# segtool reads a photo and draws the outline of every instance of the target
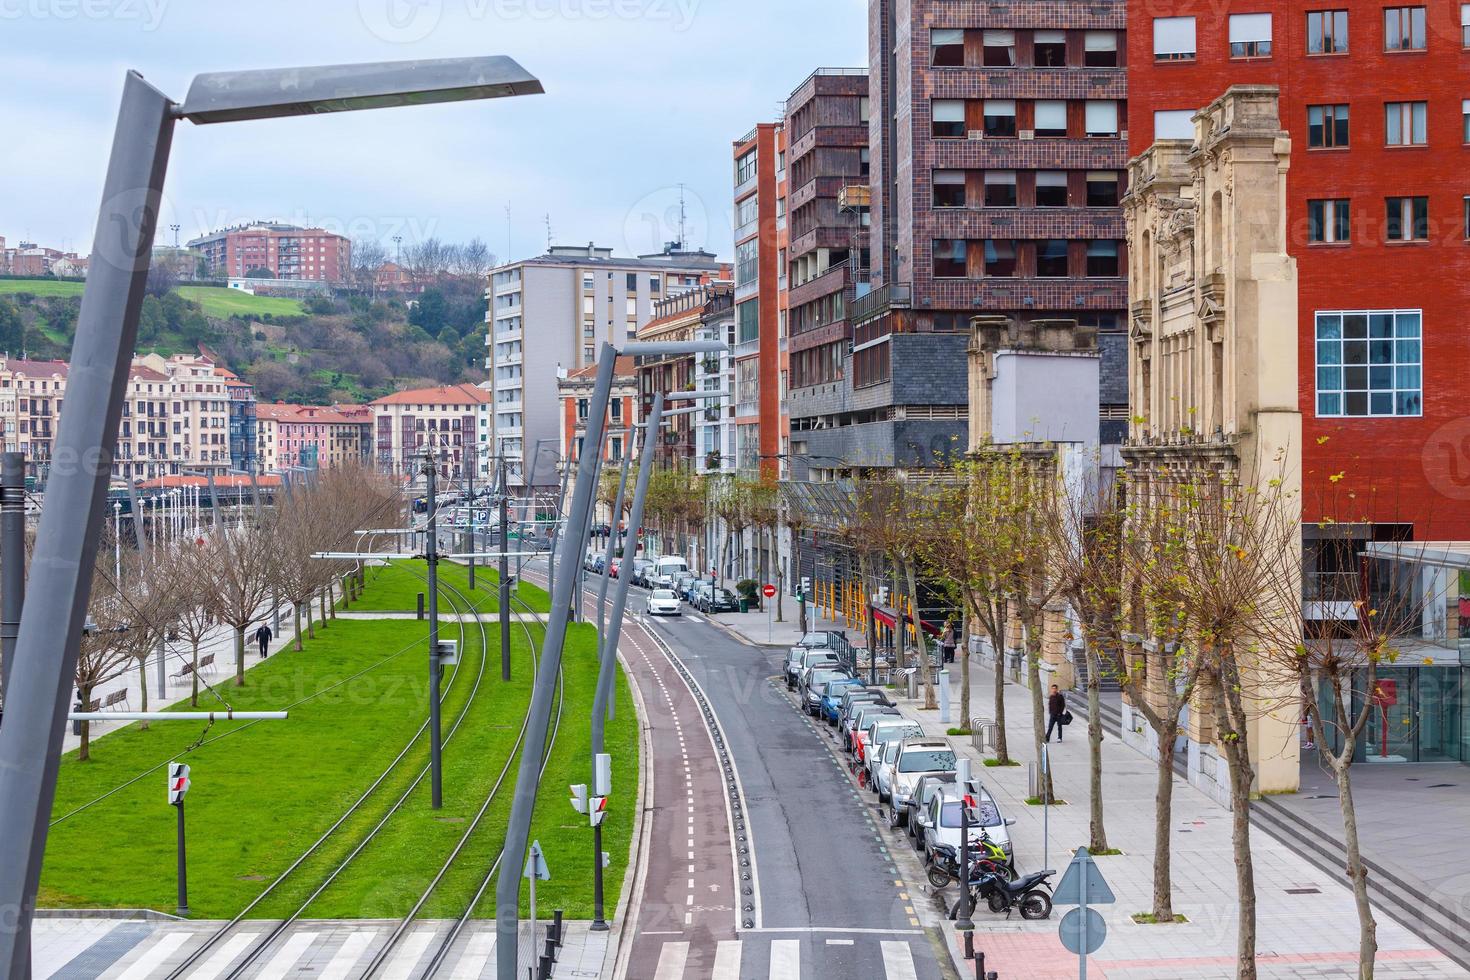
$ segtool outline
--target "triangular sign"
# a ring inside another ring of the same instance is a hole
[[[529,852],[523,877],[529,879],[533,877],[542,880],[549,880],[551,876],[540,845],[538,841],[533,841]]]
[[[1071,862],[1065,870],[1060,881],[1054,890],[1053,901],[1055,905],[1083,905],[1114,904],[1116,900],[1114,894],[1086,848],[1078,848]],[[1084,880],[1085,884],[1085,903],[1084,898]]]

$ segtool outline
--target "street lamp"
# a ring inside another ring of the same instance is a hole
[[[173,132],[179,119],[205,124],[382,107],[517,96],[543,92],[540,82],[507,56],[213,73],[197,76],[180,106],[131,70],[126,77],[73,349],[67,412],[62,415],[32,567],[32,590],[49,601],[29,604],[22,618],[7,721],[0,731],[0,838],[8,842],[0,858],[0,909],[9,910],[0,924],[0,976],[26,976],[29,964],[30,928],[61,752],[67,697],[76,662],[102,520],[112,449],[116,442],[129,362],[134,349]]]
[[[115,500],[113,504],[114,528],[114,581],[119,584],[121,580],[120,565],[120,524],[121,504],[120,500]]]

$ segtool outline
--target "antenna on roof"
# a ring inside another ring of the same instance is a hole
[[[507,230],[507,248],[504,261],[511,262],[513,253],[512,242],[512,213],[511,204],[507,202],[504,209],[505,211]]]
[[[548,253],[553,247],[553,237],[551,217],[548,211],[544,217],[547,235],[547,243]]]
[[[681,182],[679,185],[679,216],[678,239],[678,250],[683,251],[686,247],[686,235],[687,213],[685,201],[685,184]]]

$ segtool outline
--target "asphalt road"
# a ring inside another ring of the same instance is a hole
[[[870,794],[858,794],[827,736],[793,706],[778,675],[780,651],[748,645],[696,614],[654,621],[653,625],[709,698],[738,774],[754,857],[756,905],[752,927],[743,923],[727,953],[739,966],[724,973],[655,971],[653,977],[806,978],[933,978],[953,975],[946,957],[937,951],[938,934],[921,923],[933,917],[918,907],[889,850]],[[698,944],[691,939],[687,948],[692,964]]]

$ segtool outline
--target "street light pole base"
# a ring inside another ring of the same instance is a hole
[[[595,932],[602,932],[609,931],[610,925],[606,920],[596,919],[589,925],[589,930]]]

